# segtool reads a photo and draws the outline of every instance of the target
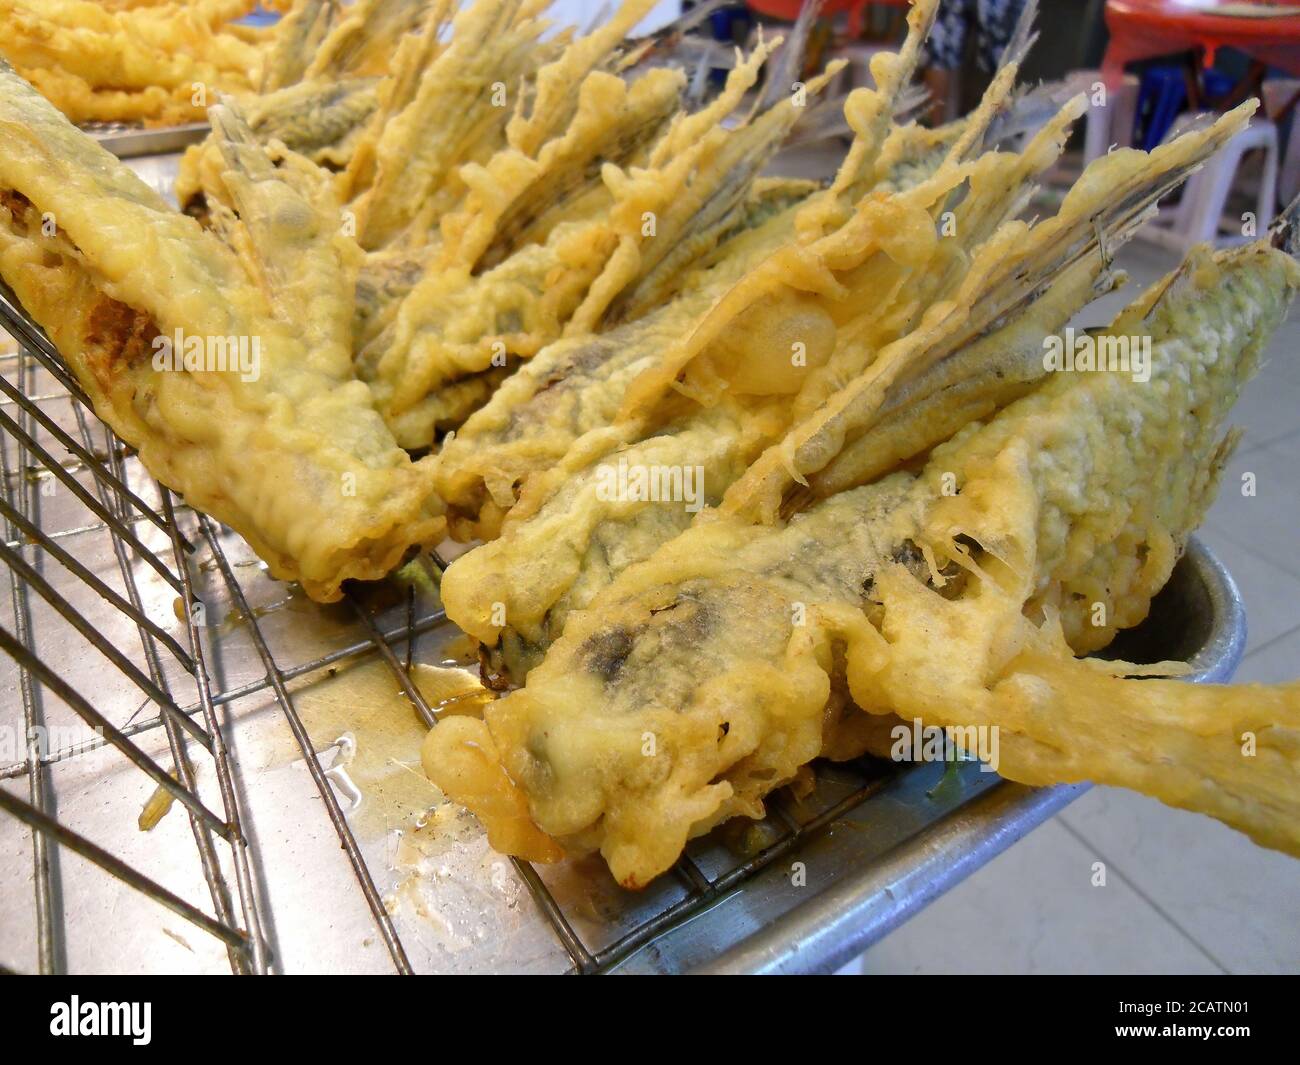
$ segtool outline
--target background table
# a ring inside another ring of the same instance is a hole
[[[1204,50],[1204,63],[1210,64],[1219,48],[1232,47],[1263,63],[1300,75],[1300,5],[1246,4],[1240,0],[1230,3],[1214,3],[1209,0],[1106,0],[1105,17],[1110,36],[1102,67],[1107,84],[1119,83],[1126,63],[1199,48]],[[1247,8],[1262,12],[1258,15],[1243,13]]]

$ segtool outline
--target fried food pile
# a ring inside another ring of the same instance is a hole
[[[652,4],[631,0],[590,34],[549,33],[543,0],[335,4],[297,0],[266,52],[255,94],[211,107],[212,135],[184,157],[177,213],[74,129],[12,72],[0,73],[0,274],[55,341],[103,416],[160,479],[245,535],[277,574],[329,602],[348,578],[372,579],[447,536],[478,544],[445,570],[440,591],[449,617],[478,642],[492,683],[516,688],[481,712],[440,720],[422,750],[429,779],[480,816],[496,849],[538,861],[599,850],[622,885],[640,888],[673,864],[689,839],[734,816],[762,817],[765,798],[818,757],[857,758],[892,718],[999,729],[1002,775],[1034,785],[1086,779],[1121,784],[1224,820],[1264,844],[1300,854],[1300,687],[1199,688],[1170,679],[1179,669],[1080,658],[1142,620],[1206,509],[1233,444],[1226,415],[1300,283],[1287,216],[1273,238],[1221,253],[1201,250],[1087,341],[1095,352],[1142,354],[1142,364],[1054,371],[1045,355],[1083,306],[1124,282],[1112,258],[1182,180],[1247,124],[1254,104],[1243,105],[1149,153],[1120,149],[1090,165],[1051,217],[1023,218],[1088,101],[1073,97],[1014,141],[1018,71],[1031,42],[1032,3],[978,109],[950,126],[925,130],[906,120],[911,81],[937,2],[917,0],[901,50],[872,60],[875,89],[856,89],[841,105],[853,141],[828,185],[762,177],[766,164],[828,91],[837,69],[798,81],[804,24],[741,55],[712,99],[650,39],[628,36]],[[257,373],[156,359],[159,338],[258,339]]]
[[[421,0],[285,0],[260,6],[285,12],[283,18],[268,28],[238,22],[258,6],[257,0],[0,0],[0,12],[6,32],[0,40],[0,55],[75,123],[138,123],[151,127],[206,121],[208,107],[224,94],[242,99],[253,112],[255,126],[299,149],[318,137],[320,161],[331,158],[331,150],[376,109],[379,83],[400,40],[419,25],[431,5]]]
[[[545,350],[445,443],[435,475],[456,531],[491,539],[452,564],[441,587],[449,616],[490,650],[494,669],[525,683],[482,714],[440,722],[427,739],[423,763],[432,780],[480,815],[499,849],[538,860],[599,850],[622,885],[640,888],[673,864],[689,839],[734,816],[762,817],[764,797],[816,757],[852,758],[870,747],[880,716],[1001,730],[1003,775],[1032,784],[1090,780],[1121,784],[1223,819],[1264,844],[1300,854],[1300,687],[1218,689],[1127,677],[1149,669],[1077,658],[1143,619],[1211,499],[1234,438],[1224,433],[1226,414],[1300,282],[1293,257],[1263,241],[1235,252],[1198,252],[1093,340],[1149,340],[1150,378],[1113,372],[1047,373],[1043,347],[1086,303],[1118,283],[1109,259],[1171,188],[1248,120],[1241,109],[1148,155],[1120,150],[1090,166],[1051,219],[1019,221],[1033,182],[1053,161],[1082,105],[1072,100],[1017,153],[986,150],[988,124],[1006,105],[1021,53],[1014,45],[980,108],[956,129],[926,135],[888,120],[928,14],[919,4],[903,52],[881,64],[877,92],[849,99],[855,141],[834,183],[796,208],[782,237],[708,295],[706,309],[661,352],[627,369],[623,352],[588,346],[580,364],[562,350],[547,377],[534,376]],[[612,470],[701,470],[703,509],[633,491],[609,492]]]
[[[434,781],[480,814],[502,847],[540,859],[548,850],[494,809],[514,805],[566,851],[600,850],[620,883],[638,888],[673,864],[688,839],[732,816],[762,817],[764,796],[818,754],[860,754],[868,736],[851,734],[871,714],[894,714],[929,725],[998,726],[1002,775],[1031,785],[1089,780],[1133,787],[1175,805],[1208,812],[1265,844],[1298,853],[1300,686],[1205,688],[1170,681],[1121,679],[1130,666],[1073,657],[1143,617],[1211,498],[1224,456],[1218,431],[1229,404],[1300,282],[1300,269],[1282,252],[1259,244],[1229,253],[1199,253],[1115,320],[1111,335],[1142,329],[1153,341],[1152,388],[1115,374],[1057,375],[986,422],[973,422],[932,452],[918,472],[900,471],[818,501],[785,522],[762,523],[716,510],[613,578],[566,626],[521,688],[488,707],[483,717],[441,721],[428,737],[423,762]],[[1090,629],[1088,615],[1097,600],[1109,606],[1107,627]],[[1245,733],[1259,737],[1254,757],[1242,757]]]
[[[759,109],[746,99],[779,39],[762,43],[738,61],[717,98],[693,109],[685,74],[672,66],[640,66],[646,51],[625,36],[653,5],[652,0],[630,0],[603,26],[582,38],[547,32],[539,0],[481,0],[459,11],[444,3],[406,4],[405,13],[424,12],[416,30],[401,38],[389,76],[370,91],[374,110],[339,113],[363,92],[331,73],[319,90],[342,96],[313,104],[298,94],[316,81],[278,90],[246,109],[245,121],[276,163],[289,151],[332,169],[340,216],[361,250],[353,323],[355,364],[395,437],[407,449],[425,449],[483,405],[512,370],[559,339],[579,341],[662,307],[730,241],[812,192],[811,183],[759,179],[759,172],[842,64]],[[202,219],[230,208],[228,163],[220,130],[186,156],[177,190],[187,211]]]
[[[397,446],[352,370],[349,340],[352,249],[337,236],[328,193],[314,172],[273,167],[253,143],[227,146],[242,175],[233,187],[244,215],[229,224],[230,246],[169,206],[152,188],[76,128],[12,71],[0,68],[0,275],[64,355],[101,417],[138,452],[150,471],[196,506],[240,531],[281,579],[298,580],[313,599],[335,601],[345,578],[379,579],[401,562],[409,547],[438,540],[443,523],[427,469]]]
[[[204,121],[206,105],[221,91],[234,93],[254,91],[261,75],[264,33],[233,23],[256,7],[256,0],[197,0],[187,3],[136,3],[129,0],[0,0],[0,56],[75,122],[140,122],[152,126]]]

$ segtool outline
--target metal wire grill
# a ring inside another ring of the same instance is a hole
[[[266,971],[267,963],[249,857],[225,746],[215,715],[206,671],[192,617],[187,622],[188,651],[145,610],[133,560],[145,564],[186,602],[191,594],[186,556],[194,547],[179,533],[171,494],[159,486],[155,494],[162,512],[126,485],[123,449],[87,411],[84,396],[41,336],[28,335],[33,348],[5,357],[0,415],[0,508],[6,523],[0,554],[9,571],[12,629],[0,626],[0,647],[16,662],[22,713],[21,733],[25,758],[0,769],[0,779],[26,778],[26,798],[0,790],[0,807],[30,828],[37,964],[42,973],[61,969],[63,953],[56,922],[57,847],[67,848],[223,942],[234,972]],[[162,795],[184,806],[210,898],[205,911],[55,817],[51,764],[109,745],[156,783]],[[137,689],[158,712],[152,720],[123,726],[111,720],[37,651],[33,600],[42,601]],[[132,621],[140,642],[140,656],[128,656],[76,607],[48,571],[54,566]],[[71,710],[92,732],[88,738],[71,747],[54,748],[49,742],[48,713],[53,703]],[[42,503],[56,483],[63,485],[89,519],[77,524],[45,529]],[[118,588],[87,566],[78,540],[106,532],[118,571]],[[193,679],[198,698],[193,708],[181,710],[163,662],[165,654]],[[214,768],[220,794],[219,813],[196,792],[195,748]],[[168,771],[135,738],[159,726],[165,732],[171,767]],[[171,562],[142,542],[137,530],[145,522],[166,535]],[[236,884],[237,910],[218,851],[219,839]],[[71,457],[60,461],[56,448]]]
[[[253,695],[271,699],[288,726],[391,962],[397,972],[413,972],[411,959],[290,689],[293,681],[368,655],[381,658],[421,719],[431,725],[436,718],[410,673],[418,639],[451,627],[435,602],[383,603],[350,598],[351,626],[339,626],[329,646],[287,662],[273,651],[262,615],[236,571],[248,561],[232,557],[233,534],[174,499],[98,419],[51,344],[8,300],[0,299],[0,318],[23,346],[0,360],[0,451],[4,540],[0,554],[9,576],[9,614],[0,627],[0,648],[12,659],[20,713],[0,722],[22,741],[19,755],[0,767],[0,808],[25,827],[32,874],[36,968],[55,973],[70,965],[64,914],[81,890],[65,883],[65,850],[220,941],[235,973],[265,973],[276,963],[263,912],[261,858],[244,825],[249,781],[238,780],[227,745],[240,726],[222,720],[221,710]],[[800,802],[778,795],[756,853],[744,853],[702,840],[674,867],[671,886],[627,901],[627,911],[594,943],[576,931],[569,901],[530,863],[513,861],[516,872],[563,947],[571,973],[602,973],[708,907],[868,797],[885,780],[886,769],[869,764],[837,771],[836,786]],[[109,752],[144,775],[158,790],[145,807],[178,802],[185,812],[204,889],[186,896],[81,831],[65,806],[53,775],[61,768]],[[213,593],[197,594],[198,579],[211,579],[238,618],[261,675],[231,674],[204,616]],[[76,719],[85,734],[52,744],[54,719]],[[130,622],[132,645],[106,635],[110,620]],[[138,706],[126,721],[112,707]],[[13,850],[17,837],[4,836],[0,844]]]

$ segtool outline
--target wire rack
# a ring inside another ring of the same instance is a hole
[[[409,591],[402,603],[352,596],[308,654],[280,649],[284,626],[257,604],[272,583],[238,536],[184,504],[145,472],[135,455],[101,423],[51,343],[9,300],[0,317],[22,346],[0,358],[0,500],[9,601],[0,629],[0,647],[12,661],[10,705],[0,723],[14,756],[0,759],[0,807],[11,820],[0,842],[13,878],[30,869],[31,910],[11,905],[0,922],[0,962],[47,972],[107,964],[114,935],[132,939],[152,923],[149,906],[162,907],[220,944],[234,973],[266,973],[279,965],[264,903],[269,870],[247,819],[259,782],[230,752],[244,723],[228,710],[253,696],[272,703],[290,733],[391,966],[404,974],[416,969],[373,869],[322,757],[326,745],[308,733],[293,682],[366,657],[381,659],[423,723],[436,721],[410,670],[417,651],[455,634],[434,598]],[[781,794],[755,843],[741,849],[715,840],[697,841],[662,883],[643,895],[606,898],[599,933],[581,934],[572,911],[585,892],[555,890],[556,874],[516,860],[513,869],[561,948],[558,971],[602,973],[695,916],[795,849],[879,789],[893,768],[869,761],[835,769],[832,784],[799,801]],[[171,815],[165,847],[142,828],[177,803],[189,824]],[[208,617],[218,603],[240,621],[237,641]],[[113,801],[87,799],[124,774],[139,774]],[[69,929],[88,933],[97,946],[88,956]],[[105,916],[93,898],[112,899]],[[186,935],[166,932],[193,952]]]

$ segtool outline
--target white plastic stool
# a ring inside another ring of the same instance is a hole
[[[1290,203],[1300,192],[1300,103],[1294,111],[1291,129],[1280,167],[1278,181],[1281,204]],[[1281,108],[1285,107],[1300,90],[1300,79],[1280,78],[1264,81],[1262,88],[1266,110],[1270,116],[1275,116]]]
[[[1222,247],[1244,243],[1264,232],[1275,214],[1278,170],[1278,138],[1275,123],[1257,116],[1247,128],[1233,137],[1186,182],[1181,200],[1176,207],[1164,210],[1144,232],[1145,236],[1181,253],[1206,240]],[[1256,148],[1265,152],[1255,211],[1255,236],[1243,234],[1238,220],[1224,233],[1220,232],[1221,218],[1243,156]],[[1167,143],[1201,117],[1196,115],[1183,115],[1176,121],[1165,138]]]
[[[1090,106],[1085,113],[1085,126],[1084,165],[1107,153],[1112,145],[1130,147],[1135,122],[1140,83],[1137,76],[1127,73],[1119,86],[1106,89],[1106,106]],[[1101,71],[1089,71],[1074,75],[1089,86],[1102,81]],[[1091,88],[1086,88],[1088,93],[1091,101]]]

